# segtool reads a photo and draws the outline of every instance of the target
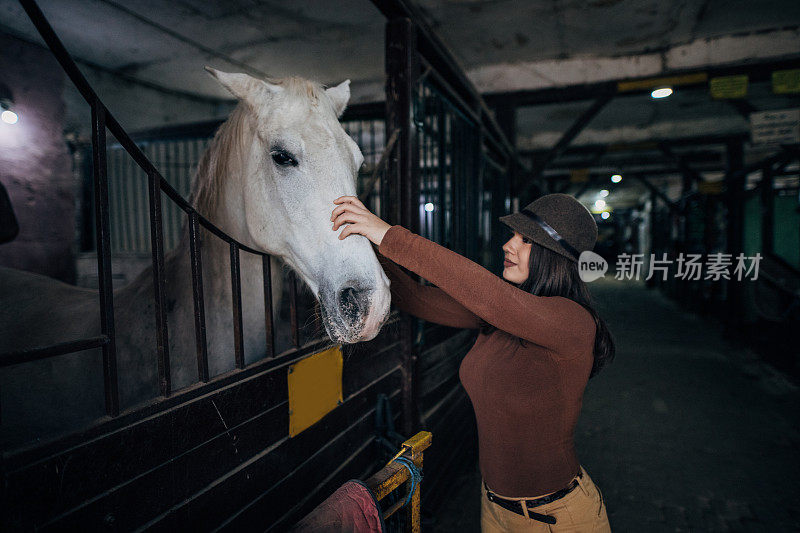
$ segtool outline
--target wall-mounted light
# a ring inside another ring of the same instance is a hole
[[[424,207],[425,211],[430,212],[434,211],[434,204],[430,202],[429,202],[424,205]]]
[[[10,89],[4,84],[0,83],[0,109],[3,109],[0,113],[0,118],[4,123],[12,125],[17,123],[19,119],[18,115],[12,110],[13,104],[13,98]]]
[[[10,110],[4,110],[0,115],[0,119],[4,122],[11,125],[18,123],[18,115]]]
[[[609,191],[605,189],[604,189],[600,191],[599,196],[602,198],[604,198],[608,196],[609,195]]]
[[[603,211],[600,216],[604,220],[608,219],[610,217],[610,213],[607,211]]]
[[[611,181],[614,183],[618,183],[622,181],[622,176],[618,174],[616,174],[611,176]]]
[[[651,98],[658,99],[665,98],[671,95],[673,91],[671,87],[664,87],[655,89],[651,93]]]
[[[595,205],[594,203],[596,209],[601,210],[605,208],[606,207],[606,203],[604,200],[600,199],[599,199],[595,201]]]

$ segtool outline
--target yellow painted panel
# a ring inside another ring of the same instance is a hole
[[[665,86],[674,86],[701,83],[706,81],[708,77],[706,72],[700,73],[652,78],[618,82],[617,87],[618,92],[623,92],[635,90],[641,90],[655,88]]]
[[[343,401],[342,390],[342,380],[343,358],[340,345],[312,355],[288,367],[289,429],[289,437],[295,436],[318,421],[326,414],[334,409]]]
[[[772,78],[773,92],[776,94],[795,94],[800,93],[800,69],[793,69],[789,70],[773,71]]]
[[[732,99],[743,98],[747,95],[749,79],[747,75],[736,75],[734,76],[725,76],[712,78],[709,83],[711,97],[717,99]]]

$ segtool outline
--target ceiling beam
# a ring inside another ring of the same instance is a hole
[[[773,70],[795,69],[800,68],[800,56],[791,59],[771,60],[745,65],[687,69],[668,72],[656,77],[649,76],[594,83],[570,85],[540,89],[491,93],[484,93],[484,98],[491,106],[496,102],[506,102],[518,107],[596,99],[604,95],[616,95],[620,96],[642,94],[649,92],[656,86],[665,84],[663,80],[672,78],[679,87],[707,90],[708,80],[713,77],[746,74],[751,82],[770,80]],[[680,81],[684,77],[685,83]],[[630,90],[624,89],[631,86]]]
[[[641,174],[632,174],[631,176],[639,181],[652,193],[664,202],[671,211],[681,216],[683,213],[679,205],[678,205],[670,199],[657,187]]]
[[[589,123],[612,99],[614,95],[604,95],[596,100],[570,127],[562,136],[559,140],[545,155],[540,162],[534,161],[533,180],[519,193],[519,199],[527,198],[535,181],[541,179],[542,173],[549,163],[558,157]]]

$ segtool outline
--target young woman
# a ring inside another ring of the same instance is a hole
[[[360,233],[376,244],[385,270],[392,283],[393,304],[420,318],[454,327],[480,329],[477,340],[462,362],[458,374],[471,400],[477,421],[482,492],[481,524],[483,532],[610,532],[603,496],[577,460],[573,437],[587,380],[614,358],[614,343],[604,321],[594,311],[586,284],[578,276],[577,261],[581,251],[593,249],[598,232],[593,216],[575,199],[565,194],[552,194],[539,198],[520,212],[499,218],[514,234],[502,247],[505,258],[502,279],[475,263],[400,226],[391,226],[366,209],[355,196],[338,197],[331,216],[334,231],[346,224],[338,238]],[[437,286],[433,287],[416,283],[392,262],[411,270]]]

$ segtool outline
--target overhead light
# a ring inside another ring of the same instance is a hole
[[[664,87],[655,89],[651,93],[651,97],[655,99],[665,98],[671,95],[673,91],[671,87]]]
[[[611,181],[614,183],[618,183],[622,181],[622,176],[618,174],[616,174],[611,176]]]
[[[600,199],[599,199],[595,201],[595,208],[599,210],[601,210],[605,208],[606,207],[606,203],[604,200]]]
[[[17,114],[11,110],[13,103],[13,97],[9,88],[0,82],[0,107],[3,111],[0,114],[0,120],[8,124],[16,124],[19,118]]]
[[[600,214],[601,218],[605,220],[609,218],[610,217],[610,213],[607,211],[605,211]]]
[[[430,202],[429,202],[424,205],[424,207],[425,211],[430,212],[434,211],[434,204]]]
[[[609,194],[609,191],[605,189],[604,189],[600,191],[599,195],[604,198],[605,196],[606,198]]]
[[[12,111],[8,110],[4,110],[0,115],[0,119],[4,122],[11,125],[18,123],[18,115]]]

